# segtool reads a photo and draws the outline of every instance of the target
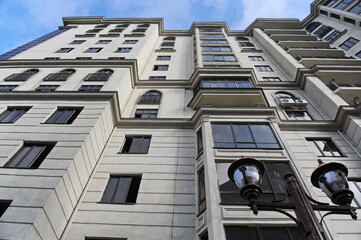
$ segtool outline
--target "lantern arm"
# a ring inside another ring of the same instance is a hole
[[[343,214],[347,214],[348,213],[337,211],[332,211],[325,213],[322,217],[320,221],[321,226],[322,225],[324,218],[329,215]],[[348,215],[349,213],[352,218],[352,219],[357,220],[357,212],[354,210],[359,209],[361,209],[361,208],[355,208],[351,207],[347,210],[349,210]]]
[[[298,226],[302,227],[302,226],[299,220],[295,217],[289,213],[282,209],[271,205],[266,203],[262,203],[259,205],[257,205],[257,202],[253,202],[255,203],[249,204],[250,209],[254,212],[259,210],[268,211],[275,211],[283,214],[292,219]],[[292,204],[281,204],[283,205],[278,205],[286,209],[294,209],[294,205]],[[256,213],[255,215],[257,215]]]
[[[328,203],[326,203],[318,201],[314,199],[305,192],[305,194],[308,199],[309,200],[314,203],[318,205],[322,205],[327,206],[330,204]]]

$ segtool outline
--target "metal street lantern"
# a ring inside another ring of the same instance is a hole
[[[338,205],[345,206],[350,206],[354,196],[353,192],[349,188],[347,178],[348,173],[348,169],[343,164],[334,162],[324,163],[320,160],[319,161],[320,165],[315,169],[311,176],[311,181],[314,186],[318,188],[321,188],[324,193],[330,198],[332,202]]]
[[[229,179],[235,183],[240,190],[241,196],[249,201],[249,205],[254,214],[258,214],[258,209],[268,211],[277,211],[289,217],[296,222],[303,231],[306,237],[311,240],[322,240],[327,239],[322,226],[317,217],[314,211],[328,211],[322,218],[331,214],[349,214],[353,219],[357,219],[356,208],[350,206],[354,195],[348,187],[348,183],[346,178],[348,171],[346,167],[339,163],[330,163],[322,164],[322,160],[318,168],[312,173],[311,180],[313,185],[320,188],[331,198],[332,202],[340,206],[319,202],[308,196],[303,187],[299,183],[294,175],[291,173],[286,174],[284,178],[285,179],[288,196],[291,202],[262,202],[256,201],[262,191],[261,186],[264,169],[262,163],[252,158],[242,158],[231,164],[228,170]],[[284,210],[294,210],[296,217],[286,211]]]
[[[240,190],[240,193],[242,197],[249,201],[251,205],[254,205],[253,211],[256,215],[258,211],[254,204],[257,199],[258,199],[259,195],[262,191],[261,186],[262,182],[262,178],[264,171],[264,167],[260,162],[255,159],[251,158],[242,158],[232,163],[228,170],[228,175],[230,180],[233,181]]]

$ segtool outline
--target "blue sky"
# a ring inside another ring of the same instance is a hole
[[[296,18],[303,19],[310,13],[310,4],[313,0],[0,0],[0,54],[1,54],[54,30],[62,24],[62,16],[104,16],[108,18],[149,17],[164,17],[165,29],[170,30],[178,30],[189,29],[192,22],[203,21],[227,21],[231,30],[241,30],[247,27],[255,18]]]

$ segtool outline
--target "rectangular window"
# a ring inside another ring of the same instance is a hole
[[[289,120],[312,120],[312,119],[308,114],[306,111],[286,111],[287,117],[288,115]]]
[[[148,153],[149,148],[150,144],[151,138],[150,136],[127,136],[126,135],[125,140],[121,153],[139,154],[143,154]]]
[[[203,55],[202,57],[203,61],[227,61],[232,62],[236,61],[236,60],[235,56],[231,55]]]
[[[330,0],[326,1],[323,5],[328,7],[332,6],[336,1],[337,3],[337,0]]]
[[[281,79],[277,77],[263,77],[263,79],[262,77],[263,81],[276,82],[281,81]]]
[[[89,48],[83,53],[97,53],[101,51],[103,49],[101,48]]]
[[[264,60],[262,56],[249,56],[248,58],[252,61],[264,61]]]
[[[239,42],[239,45],[242,47],[254,47],[254,44],[253,44],[249,42]]]
[[[166,80],[166,76],[151,76],[150,75],[149,80]]]
[[[169,67],[169,65],[155,65],[153,69],[155,71],[167,71]]]
[[[356,57],[361,58],[361,51],[359,52],[354,56],[358,56]],[[11,90],[10,89],[10,91],[11,91]]]
[[[101,202],[106,203],[136,203],[136,201],[138,193],[141,180],[141,176],[110,176],[109,180],[102,197]]]
[[[280,149],[281,147],[273,132],[271,128],[268,124],[240,124],[212,124],[212,129],[214,145],[215,148],[241,148]]]
[[[222,38],[225,36],[221,34],[203,34],[199,36],[201,37],[199,38]]]
[[[200,129],[197,133],[197,145],[198,155],[201,155],[203,152],[203,143],[202,134],[202,130]]]
[[[357,0],[343,0],[342,2],[335,6],[335,9],[343,10],[345,9],[355,1]]]
[[[175,42],[163,42],[162,41],[161,46],[169,46],[173,47],[175,44]]]
[[[74,40],[70,43],[68,44],[81,44],[85,42],[87,40]]]
[[[265,66],[267,65],[263,66],[255,66],[258,71],[265,71],[269,72],[273,71],[271,67],[269,66]]]
[[[293,172],[288,162],[284,161],[261,161],[265,169],[264,174],[262,178],[262,192],[259,197],[258,201],[263,202],[267,202],[278,201],[283,199],[287,197],[286,183],[284,179],[285,175]],[[217,170],[218,182],[221,200],[221,204],[231,204],[235,205],[246,204],[249,202],[241,197],[240,196],[238,187],[228,178],[227,171],[231,163],[229,162],[217,162]],[[285,200],[289,201],[288,199]]]
[[[0,85],[0,91],[11,91],[17,87],[19,85]]]
[[[100,40],[95,44],[108,44],[113,40]]]
[[[56,53],[67,53],[73,50],[75,48],[62,48],[58,50],[57,49]]]
[[[133,32],[144,33],[147,29],[148,28],[137,28],[133,30],[131,31]]]
[[[359,40],[352,37],[351,37],[348,39],[339,46],[341,48],[347,51],[348,50],[358,43],[359,41]]]
[[[361,1],[358,3],[353,7],[349,10],[350,13],[359,14],[361,13]]]
[[[225,40],[201,40],[201,44],[226,44],[229,43]]]
[[[13,123],[15,122],[31,108],[29,107],[8,107],[0,116],[0,123]]]
[[[340,36],[340,32],[339,32],[335,30],[336,31],[334,31],[329,35],[325,38],[325,40],[330,42],[335,39],[339,34]]]
[[[100,91],[100,90],[102,87],[102,85],[83,85],[77,90],[82,91]]]
[[[337,147],[332,141],[331,139],[318,139],[320,138],[315,139],[311,138],[307,138],[307,141],[310,142],[311,145],[315,152],[318,153],[318,156],[329,157],[337,157],[344,156]]]
[[[25,143],[22,147],[15,155],[5,166],[5,167],[12,168],[38,168],[43,161],[47,156],[53,148],[55,145],[55,143]]]
[[[137,109],[135,113],[135,118],[156,118],[158,113],[158,110],[156,109]]]
[[[202,51],[205,52],[231,52],[231,48],[229,47],[202,47]]]
[[[124,29],[122,28],[117,28],[109,30],[109,33],[119,33],[123,32]]]
[[[74,59],[83,60],[89,60],[93,58],[91,57],[77,57]]]
[[[137,40],[126,40],[122,43],[125,44],[135,44],[139,41]]]
[[[324,37],[327,34],[331,31],[332,31],[333,28],[328,26],[321,26],[318,30],[313,33],[320,38]]]
[[[54,91],[60,86],[58,85],[42,85],[38,86],[35,90],[36,91]]]
[[[10,205],[12,201],[10,200],[0,200],[0,219],[1,217],[5,212]]]
[[[131,48],[119,48],[114,52],[117,53],[128,53],[133,49]]]
[[[79,114],[81,112],[82,108],[67,108],[59,107],[56,111],[46,122],[48,124],[71,124],[76,118]]]
[[[155,60],[162,61],[166,61],[171,60],[171,56],[157,56],[157,59]]]
[[[204,168],[202,168],[198,173],[197,175],[198,179],[198,214],[199,214],[203,213],[206,209],[206,196],[205,183]]]
[[[286,227],[282,226],[278,227],[272,226],[259,226],[255,227],[243,226],[225,226],[226,240],[240,240],[239,236],[242,236],[242,239],[253,240],[261,240],[259,239],[266,240],[272,239],[293,240],[305,240],[307,239],[304,235],[300,228],[296,227]]]
[[[253,88],[253,84],[252,83],[249,79],[235,78],[226,78],[222,79],[212,78],[202,79],[200,83],[200,88]]]

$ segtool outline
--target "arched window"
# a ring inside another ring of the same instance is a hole
[[[70,76],[76,72],[74,69],[66,69],[56,73],[52,73],[46,76],[43,80],[46,81],[66,81]]]
[[[311,23],[306,27],[306,31],[310,33],[314,31],[315,29],[321,25],[321,23],[317,22],[313,22]]]
[[[112,74],[113,74],[113,70],[109,69],[102,69],[94,73],[89,73],[84,79],[84,81],[107,81]]]
[[[138,102],[138,104],[160,104],[161,99],[162,95],[160,92],[152,90],[147,92],[141,96]]]
[[[39,70],[37,69],[31,69],[21,73],[13,74],[4,79],[6,81],[25,81],[29,79],[32,76],[39,72]]]

